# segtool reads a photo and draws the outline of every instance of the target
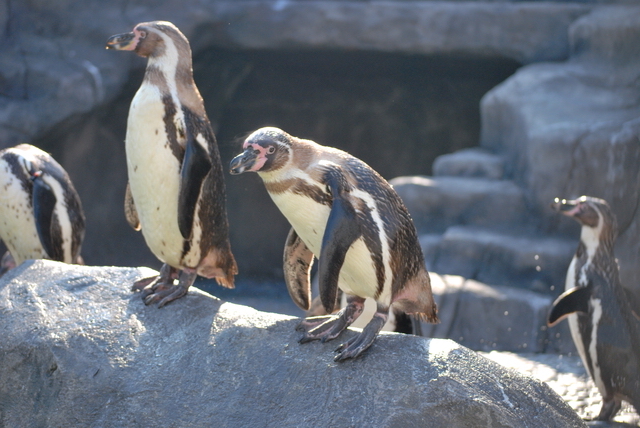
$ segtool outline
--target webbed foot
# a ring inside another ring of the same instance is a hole
[[[307,318],[300,323],[296,329],[305,333],[299,341],[301,343],[305,343],[316,340],[320,340],[324,342],[331,340],[335,338],[358,318],[364,307],[364,299],[356,296],[350,296],[347,300],[347,306],[335,315],[331,315]]]
[[[158,307],[162,307],[171,302],[187,294],[189,288],[193,283],[197,276],[195,270],[191,269],[186,269],[181,272],[177,269],[164,264],[160,271],[160,275],[153,277],[145,278],[135,282],[131,290],[141,290],[141,296],[146,305],[158,302]],[[177,277],[178,283],[173,283]]]
[[[356,358],[372,345],[376,337],[385,324],[388,318],[388,308],[381,308],[379,305],[377,310],[372,319],[358,335],[353,337],[346,342],[340,345],[336,350],[339,354],[333,359],[337,362],[352,358]]]

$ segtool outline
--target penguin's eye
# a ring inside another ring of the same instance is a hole
[[[139,39],[143,39],[146,38],[147,34],[147,32],[143,30],[139,30],[141,31],[138,31]]]
[[[269,146],[267,150],[268,155],[269,154],[273,154],[275,151],[275,147],[273,146]]]

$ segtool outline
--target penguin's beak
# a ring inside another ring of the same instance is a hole
[[[136,38],[134,32],[125,33],[114,35],[109,38],[106,43],[106,49],[125,50],[134,50],[136,46],[134,42]]]
[[[233,158],[230,164],[230,173],[233,175],[237,175],[241,174],[246,171],[251,169],[254,165],[257,159],[257,154],[255,150],[249,147],[247,150]]]
[[[579,200],[570,200],[555,198],[551,206],[555,211],[563,214],[572,218],[576,213],[579,207]]]

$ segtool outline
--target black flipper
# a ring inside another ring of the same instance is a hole
[[[310,274],[314,256],[292,227],[287,238],[283,258],[283,267],[285,282],[289,293],[292,299],[297,306],[304,310],[308,310],[311,305],[311,297]]]
[[[591,296],[591,291],[589,287],[581,287],[573,287],[561,294],[554,302],[548,318],[547,326],[553,326],[567,316],[575,312],[588,312],[588,303]]]
[[[332,312],[335,306],[337,294],[339,274],[345,259],[346,254],[350,247],[361,235],[361,231],[355,210],[348,198],[349,185],[339,169],[330,168],[325,175],[326,184],[332,196],[332,206],[323,237],[318,271],[319,279],[319,290],[322,303],[328,313]]]
[[[54,210],[57,200],[55,194],[49,185],[42,179],[41,175],[32,177],[33,187],[32,197],[35,222],[37,232],[42,245],[48,257],[54,260],[63,260],[61,257],[62,248],[57,250],[53,242],[52,231],[52,223]]]
[[[193,131],[188,125],[186,130],[187,138],[187,142],[181,170],[181,178],[178,205],[178,223],[181,234],[187,241],[191,236],[197,202],[200,194],[203,182],[205,178],[211,169],[212,165],[209,154],[206,149],[199,144],[196,140],[196,136]]]

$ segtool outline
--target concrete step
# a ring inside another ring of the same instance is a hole
[[[451,226],[442,235],[432,234],[421,235],[420,240],[425,256],[427,267],[432,271],[442,274],[453,274],[491,284],[497,284],[526,289],[552,296],[560,295],[564,287],[566,272],[577,245],[577,241],[558,238],[517,234],[466,226]]]
[[[470,148],[457,151],[453,153],[442,155],[436,158],[433,164],[433,172],[436,177],[450,176],[483,178],[490,179],[499,180],[504,177],[504,157],[493,154],[486,150],[479,148]]]
[[[422,333],[427,337],[450,338],[471,349],[478,351],[544,352],[561,353],[576,353],[566,321],[552,328],[547,328],[546,323],[547,315],[553,300],[552,296],[505,286],[490,285],[455,275],[440,275],[431,271],[430,275],[433,293],[439,309],[440,324],[422,323]]]
[[[444,233],[447,228],[456,225],[470,225],[491,228],[520,228],[527,223],[528,213],[522,189],[512,181],[461,177],[442,177],[406,176],[394,178],[390,182],[401,197],[411,214],[419,233]]]

